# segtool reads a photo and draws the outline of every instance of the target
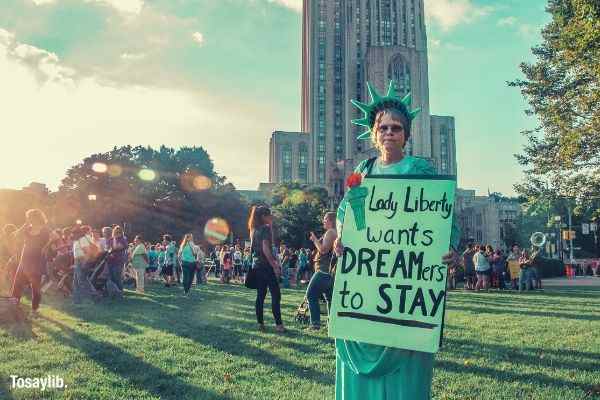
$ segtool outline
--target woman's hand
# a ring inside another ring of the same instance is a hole
[[[278,280],[279,278],[280,280],[282,273],[281,266],[279,262],[275,262],[273,266],[272,265],[275,274]]]
[[[453,250],[451,250],[442,257],[442,263],[446,265],[455,265],[459,264],[460,260],[458,254]]]
[[[318,240],[318,239],[315,234],[314,232],[310,232],[309,237],[309,239],[313,242],[317,240]]]
[[[343,242],[342,244],[341,238],[337,238],[334,243],[333,249],[337,257],[341,257],[343,255],[344,249]]]

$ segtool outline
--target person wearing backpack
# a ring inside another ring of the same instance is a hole
[[[317,254],[314,260],[314,268],[315,272],[308,285],[306,295],[309,303],[310,315],[310,325],[309,329],[316,330],[320,330],[320,298],[325,295],[329,308],[331,303],[333,286],[334,280],[330,272],[333,254],[333,245],[338,236],[335,228],[336,216],[336,212],[327,212],[323,219],[323,226],[326,232],[321,238],[317,238],[313,232],[310,233],[310,239],[317,250]]]

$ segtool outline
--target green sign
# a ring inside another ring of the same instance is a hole
[[[360,186],[349,190],[347,195],[348,205],[346,209],[341,239],[344,245],[344,255],[338,259],[328,334],[333,337],[404,349],[435,353],[440,347],[443,330],[445,307],[447,268],[441,261],[444,254],[448,252],[453,218],[456,181],[454,176],[416,175],[374,176],[365,178]],[[362,202],[358,201],[358,193],[362,194]]]

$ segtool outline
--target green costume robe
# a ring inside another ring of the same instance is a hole
[[[434,355],[429,353],[405,350],[346,340],[336,339],[336,400],[425,400],[431,398],[431,387]],[[371,175],[437,174],[435,170],[427,160],[406,155],[401,161],[388,165],[380,165],[378,161],[372,166]],[[337,210],[338,232],[341,232],[345,211],[347,204],[344,199]],[[457,247],[460,236],[457,226],[453,220],[451,240],[452,247]],[[364,172],[366,160],[359,164],[355,171],[360,173]]]

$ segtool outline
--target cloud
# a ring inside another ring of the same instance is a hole
[[[241,188],[255,188],[258,181],[266,177],[267,140],[273,126],[286,126],[286,118],[278,115],[278,111],[235,97],[225,97],[221,94],[208,93],[194,86],[188,90],[160,88],[148,85],[111,85],[95,76],[83,76],[79,71],[65,65],[57,55],[29,44],[19,42],[13,33],[0,28],[0,82],[5,100],[0,107],[0,130],[3,134],[4,144],[13,150],[0,157],[0,171],[12,171],[3,175],[2,187],[21,187],[32,181],[45,182],[51,188],[55,189],[68,168],[90,154],[107,151],[114,147],[128,144],[158,146],[164,144],[168,146],[203,145],[214,160],[217,171]],[[223,132],[240,134],[236,141],[223,141]]]
[[[202,33],[198,32],[194,32],[192,35],[192,37],[193,41],[197,43],[201,46],[204,44],[204,37]]]
[[[518,19],[517,18],[513,16],[509,16],[509,17],[502,18],[498,20],[497,25],[500,26],[511,26],[515,25],[518,21]]]
[[[302,12],[303,2],[303,0],[268,0],[270,4],[271,3],[275,3],[291,9],[292,10],[298,12]]]
[[[538,32],[537,28],[535,26],[528,24],[523,24],[519,25],[518,30],[519,35],[524,36],[522,37],[529,38],[535,36]]]
[[[144,5],[144,0],[81,0],[87,3],[103,3],[112,7],[118,11],[127,15],[139,15]],[[30,0],[36,5],[40,5],[55,4],[60,0]]]
[[[122,60],[135,61],[141,60],[145,58],[147,54],[143,53],[122,53],[120,57]]]
[[[29,45],[17,42],[14,34],[5,30],[0,27],[0,55],[17,63],[30,68],[33,72],[39,83],[53,82],[57,82],[70,85],[74,83],[74,79],[76,74],[73,69],[60,64],[57,54]]]
[[[477,19],[485,16],[489,14],[493,11],[493,7],[487,6],[478,6],[473,4],[472,0],[425,0],[425,13],[428,20],[440,26],[445,32],[463,23],[469,23]]]

